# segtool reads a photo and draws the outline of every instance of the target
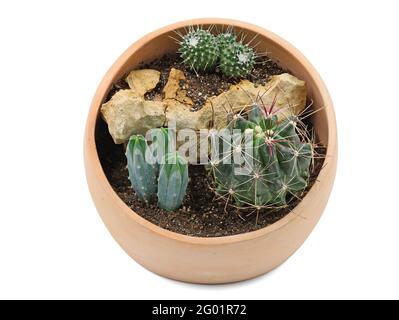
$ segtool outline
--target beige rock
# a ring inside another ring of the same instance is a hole
[[[238,114],[249,110],[256,101],[264,103],[265,106],[270,107],[276,97],[276,101],[274,109],[280,120],[284,119],[291,114],[298,114],[304,109],[306,102],[306,86],[304,82],[289,74],[284,74],[273,76],[268,83],[263,86],[256,86],[248,80],[242,80],[239,84],[231,86],[229,90],[217,96],[209,98],[206,104],[198,113],[197,127],[208,126],[214,114],[214,127],[218,129],[225,127],[227,123],[227,114],[230,113]],[[261,101],[258,100],[261,96]]]
[[[150,129],[163,126],[165,122],[165,103],[157,101],[145,101],[142,97],[138,97],[135,91],[127,89],[129,90],[120,90],[106,103],[102,105],[101,112],[103,117],[107,123],[109,131],[115,143],[118,144],[122,143],[128,140],[132,134],[144,134]]]
[[[138,96],[137,91],[141,93],[145,90],[150,90],[156,86],[155,78],[140,87],[136,85],[132,90],[122,90],[116,93],[109,102],[105,103],[101,109],[102,114],[108,125],[110,133],[116,143],[122,143],[128,140],[132,134],[144,134],[150,129],[162,126],[170,122],[175,122],[177,129],[206,129],[212,126],[219,129],[227,126],[227,114],[232,113],[245,113],[261,97],[264,104],[268,107],[276,100],[274,109],[281,120],[291,114],[298,114],[304,109],[306,102],[306,83],[289,74],[285,74],[274,76],[263,86],[256,86],[247,80],[243,80],[239,84],[231,86],[229,90],[217,96],[210,97],[202,109],[196,112],[190,112],[190,101],[187,102],[185,92],[179,92],[180,88],[178,83],[184,76],[181,71],[174,69],[170,75],[170,80],[165,88],[165,100],[145,101],[142,95]],[[134,76],[130,73],[130,82],[138,78],[138,74]],[[154,76],[154,72],[148,72]]]
[[[283,119],[292,114],[297,115],[303,111],[306,105],[307,90],[305,81],[300,80],[292,75],[287,73],[276,76],[273,76],[270,82],[266,83],[264,94],[261,92],[262,101],[266,106],[270,106],[273,102],[273,101],[276,96],[276,103],[275,108],[280,111],[277,114],[279,119]],[[254,92],[252,89],[252,93],[256,93],[256,88]]]
[[[164,95],[164,99],[173,99],[188,106],[192,106],[193,102],[191,98],[187,96],[186,90],[182,89],[180,86],[180,81],[186,81],[186,78],[183,72],[177,69],[172,68],[169,74],[168,81],[165,86],[163,91]]]
[[[192,112],[187,106],[178,101],[170,99],[171,100],[166,100],[166,123],[176,123],[176,130],[185,129],[193,129],[195,130],[200,129],[199,112]],[[205,128],[207,127],[202,127]]]
[[[126,81],[133,92],[135,92],[138,96],[142,96],[149,91],[150,91],[156,87],[160,80],[160,72],[156,70],[150,69],[143,69],[141,70],[134,70],[127,76]]]

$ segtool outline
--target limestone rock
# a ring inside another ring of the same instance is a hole
[[[214,127],[218,129],[224,128],[227,124],[227,114],[231,112],[236,113],[242,113],[249,109],[258,98],[262,96],[262,101],[268,108],[271,104],[276,96],[276,103],[274,108],[280,120],[284,119],[291,114],[298,114],[304,109],[306,102],[306,86],[304,82],[289,74],[280,74],[282,75],[273,76],[270,81],[263,86],[256,86],[248,80],[242,80],[239,84],[231,86],[229,90],[217,96],[209,98],[204,107],[198,113],[198,117],[196,125],[199,127],[207,127],[212,120],[214,114]]]
[[[180,85],[181,82],[186,82],[186,78],[183,72],[178,69],[172,68],[169,74],[168,80],[163,90],[164,95],[164,99],[173,99],[188,106],[192,106],[193,102],[191,98],[186,95],[186,90],[182,89]]]
[[[286,73],[272,77],[270,82],[265,85],[265,93],[262,97],[262,101],[266,106],[270,106],[276,95],[276,103],[275,107],[281,111],[278,113],[279,119],[283,119],[292,114],[299,115],[304,110],[306,103],[307,90],[305,81],[300,80],[291,74]]]
[[[208,129],[212,126],[218,129],[224,128],[227,124],[227,115],[232,112],[239,113],[247,111],[260,96],[264,104],[269,107],[276,97],[275,109],[280,119],[282,119],[291,114],[298,114],[305,108],[307,92],[305,82],[300,80],[289,74],[274,75],[264,86],[256,86],[248,80],[243,80],[239,84],[231,86],[229,90],[219,95],[208,98],[203,108],[195,113],[189,110],[192,103],[191,99],[187,98],[185,91],[180,88],[179,81],[184,80],[184,74],[176,69],[172,69],[168,82],[164,90],[165,98],[162,100],[146,101],[143,96],[145,92],[153,89],[159,81],[159,72],[155,70],[140,70],[131,72],[126,80],[131,88],[130,90],[122,90],[118,92],[106,103],[101,108],[102,115],[108,125],[110,133],[117,144],[127,141],[132,134],[144,134],[150,129],[160,127],[170,122],[175,122],[177,129]]]
[[[165,105],[163,102],[155,101],[145,101],[142,97],[138,97],[135,91],[127,89],[129,90],[120,90],[106,103],[101,108],[102,115],[106,122],[107,122],[109,131],[115,143],[118,144],[122,143],[128,140],[132,134],[144,134],[150,129],[163,126],[165,122]]]
[[[126,81],[133,92],[135,92],[138,96],[142,96],[149,91],[153,90],[160,81],[160,72],[156,70],[150,69],[143,69],[139,70],[134,70],[127,76]]]
[[[166,100],[166,123],[170,123],[175,122],[177,130],[184,129],[192,129],[196,130],[200,129],[201,124],[199,121],[199,112],[193,112],[184,104],[178,101],[170,99],[171,100]],[[202,128],[207,128],[206,126]]]

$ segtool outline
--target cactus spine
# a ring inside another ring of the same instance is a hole
[[[184,63],[196,71],[213,71],[217,65],[222,73],[228,77],[235,78],[246,77],[252,70],[255,63],[256,55],[250,46],[237,41],[237,37],[231,29],[228,30],[215,36],[208,31],[200,28],[195,29],[191,28],[189,32],[183,36],[179,34],[183,39],[179,42],[180,46],[179,51]]]
[[[169,211],[173,211],[177,209],[181,206],[184,196],[185,196],[188,183],[188,162],[176,152],[167,154],[164,163],[161,165],[158,182],[158,204],[160,208]]]
[[[255,62],[255,55],[253,49],[248,46],[241,43],[234,42],[224,46],[220,52],[220,63],[219,67],[223,74],[229,77],[234,78],[244,77],[248,75],[252,70],[254,66]]]
[[[224,33],[218,34],[216,38],[219,49],[219,52],[221,52],[224,48],[233,44],[236,43],[237,39],[236,35],[232,32],[226,32]]]
[[[215,67],[218,60],[219,53],[217,44],[216,39],[210,32],[202,29],[199,29],[190,31],[187,35],[183,36],[180,46],[179,52],[185,63],[186,64],[196,71],[202,72],[203,71],[210,71]]]
[[[127,165],[130,180],[133,188],[136,192],[139,198],[148,203],[156,197],[157,187],[157,169],[155,165],[150,163],[146,160],[146,153],[148,157],[148,144],[144,137],[140,135],[133,135],[129,140],[126,151]]]
[[[310,168],[313,158],[313,147],[309,141],[303,141],[298,133],[297,127],[298,117],[289,118],[279,124],[276,115],[272,113],[273,105],[269,110],[261,105],[255,105],[249,113],[248,120],[238,116],[232,123],[232,129],[237,129],[242,133],[253,134],[251,158],[253,162],[249,175],[235,175],[236,164],[219,162],[213,165],[212,169],[215,185],[215,190],[218,195],[234,202],[237,207],[253,207],[257,209],[266,208],[274,208],[287,206],[291,198],[299,195],[307,187],[310,174]]]

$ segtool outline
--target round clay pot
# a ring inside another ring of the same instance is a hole
[[[337,135],[335,118],[332,101],[322,80],[314,68],[300,52],[289,43],[272,33],[259,27],[247,23],[221,19],[201,19],[177,23],[163,28],[147,35],[132,45],[113,65],[103,79],[94,97],[88,117],[84,145],[85,163],[87,179],[91,194],[103,221],[115,239],[130,256],[144,267],[162,276],[188,282],[210,284],[234,282],[249,279],[265,273],[280,265],[300,247],[317,223],[325,207],[331,191],[336,171],[337,155]],[[238,31],[243,31],[250,38],[256,34],[261,43],[257,49],[261,52],[269,52],[270,57],[297,77],[306,81],[308,89],[308,97],[314,101],[315,106],[324,108],[313,116],[312,121],[319,138],[327,148],[325,166],[320,173],[317,181],[304,198],[291,213],[272,225],[256,231],[232,236],[209,238],[191,237],[165,230],[144,219],[129,208],[114,191],[103,172],[96,146],[96,127],[98,123],[100,106],[104,101],[112,85],[141,62],[150,61],[168,52],[176,52],[177,46],[170,37],[177,28],[183,31],[185,27],[192,25],[202,25],[207,26],[212,24],[221,26],[232,25]]]

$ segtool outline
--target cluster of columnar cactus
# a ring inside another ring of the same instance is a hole
[[[186,64],[196,71],[212,71],[218,65],[222,73],[228,77],[233,78],[245,77],[251,72],[254,67],[256,55],[251,47],[238,41],[236,36],[231,30],[214,36],[209,30],[199,29],[191,29],[187,34],[183,36],[180,45],[179,52],[185,64]]]
[[[133,135],[130,139],[127,146],[126,154],[129,177],[133,188],[139,198],[147,203],[153,202],[157,199],[159,207],[168,211],[172,211],[178,209],[181,205],[185,196],[188,183],[188,163],[176,152],[169,152],[171,140],[170,142],[167,129],[163,128],[155,131],[156,133],[153,138],[153,142],[149,145],[146,139],[141,135]]]
[[[306,137],[301,137],[297,128],[299,119],[293,116],[279,123],[278,118],[273,111],[273,104],[269,109],[261,104],[255,104],[249,113],[247,119],[240,116],[235,116],[230,123],[229,127],[230,131],[236,130],[244,135],[253,137],[249,146],[245,145],[242,137],[234,142],[234,135],[230,143],[231,147],[231,155],[221,150],[218,160],[211,162],[216,194],[232,202],[238,207],[252,207],[257,209],[266,208],[277,208],[286,206],[292,198],[300,195],[307,187],[310,174],[310,167],[313,160],[313,147]],[[226,153],[233,158],[238,151],[246,161],[241,167],[246,167],[248,171],[242,172],[237,171],[239,165],[233,161],[226,164]]]

